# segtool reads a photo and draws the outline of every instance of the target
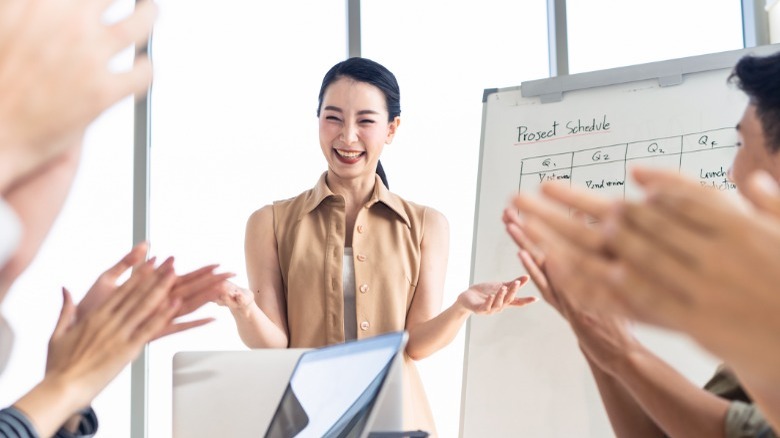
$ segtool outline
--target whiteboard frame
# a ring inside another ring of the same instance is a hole
[[[740,58],[748,54],[764,55],[773,53],[780,49],[780,44],[770,45],[661,61],[569,75],[526,81],[522,82],[519,87],[496,88],[486,89],[483,95],[483,104],[487,102],[487,98],[491,94],[512,90],[520,89],[523,97],[539,97],[542,103],[557,102],[562,101],[565,93],[569,91],[609,86],[619,84],[651,79],[657,79],[660,87],[678,85],[682,83],[686,74],[698,73],[729,68],[733,67]]]

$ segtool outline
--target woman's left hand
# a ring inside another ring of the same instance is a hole
[[[457,303],[465,309],[476,314],[492,314],[500,312],[509,306],[513,306],[520,307],[537,301],[537,297],[516,297],[517,292],[522,286],[528,282],[529,277],[525,275],[509,282],[488,282],[473,285],[458,296]]]

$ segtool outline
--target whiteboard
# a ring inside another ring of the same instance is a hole
[[[780,50],[776,45],[527,82],[516,88],[485,90],[472,260],[471,283],[511,279],[525,272],[517,257],[517,247],[506,233],[500,216],[512,195],[518,191],[536,191],[543,180],[562,180],[610,197],[635,198],[640,192],[627,176],[634,165],[672,168],[712,188],[736,194],[736,187],[725,178],[736,150],[736,126],[748,100],[737,87],[726,83],[734,63],[746,53],[766,54]],[[567,323],[544,301],[525,308],[512,309],[493,316],[473,316],[467,325],[460,436],[604,437],[613,435],[590,372]],[[643,343],[700,386],[712,375],[718,362],[684,336],[640,326],[635,332]],[[531,283],[521,292],[539,295]]]

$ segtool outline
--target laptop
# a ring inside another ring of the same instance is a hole
[[[405,332],[393,332],[362,340],[344,343],[307,351],[300,356],[294,368],[284,393],[265,433],[265,438],[306,438],[310,437],[339,438],[366,438],[374,427],[377,417],[379,401],[385,393],[386,383],[394,366],[401,367],[402,356],[408,337]],[[393,431],[401,432],[400,420]]]
[[[363,393],[367,389],[366,397],[356,401],[355,408],[362,404],[370,407],[362,412],[365,423],[362,432],[371,431],[371,437],[404,436],[395,433],[403,428],[403,354],[407,338],[405,333],[399,332],[317,349],[258,349],[238,351],[182,351],[175,354],[172,363],[172,438],[192,438],[222,436],[229,437],[263,437],[274,424],[283,424],[283,412],[278,412],[283,399],[297,394],[298,383],[310,382],[309,388],[317,389],[318,383],[308,378],[309,374],[321,375],[320,366],[344,363],[364,364],[374,370],[381,370],[379,379],[368,380],[369,372],[363,373]],[[361,387],[351,374],[346,382],[339,385],[339,389],[351,386],[356,392]],[[336,381],[337,373],[328,376],[324,385]],[[392,364],[386,374],[383,366],[388,363]],[[294,374],[302,378],[295,378],[296,385],[291,385]],[[330,389],[323,387],[322,391],[327,394]],[[310,354],[306,360],[302,359],[304,354]],[[288,391],[293,391],[292,395],[286,396]]]

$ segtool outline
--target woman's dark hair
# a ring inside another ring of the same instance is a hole
[[[774,153],[780,150],[780,52],[769,56],[761,57],[750,55],[740,58],[728,80],[737,83],[738,87],[748,95],[750,103],[756,107],[756,113],[761,123],[768,146]]]
[[[323,99],[326,90],[329,85],[340,78],[347,77],[359,82],[363,82],[377,87],[384,95],[388,113],[388,122],[392,122],[395,118],[401,114],[399,85],[393,73],[379,63],[366,58],[352,57],[333,66],[324,76],[320,90],[318,99],[317,116],[319,117]],[[384,170],[380,162],[378,162],[377,172],[385,186],[389,188]]]

